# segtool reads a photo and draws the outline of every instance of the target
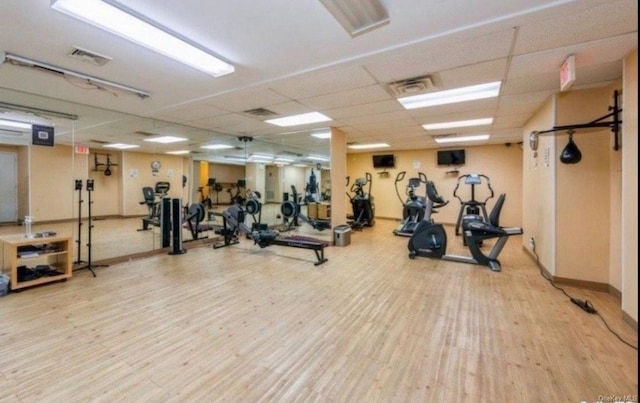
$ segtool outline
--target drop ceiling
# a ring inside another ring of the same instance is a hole
[[[56,127],[56,142],[81,143],[97,148],[110,141],[140,145],[140,151],[155,152],[189,148],[197,159],[212,154],[199,148],[210,142],[229,143],[238,149],[216,153],[245,153],[236,137],[253,136],[248,152],[329,153],[328,141],[309,136],[312,131],[328,126],[324,123],[283,128],[263,122],[270,118],[318,111],[333,119],[329,124],[345,132],[349,143],[386,142],[395,150],[438,147],[432,136],[443,133],[424,131],[422,124],[493,117],[488,143],[521,142],[523,125],[550,96],[560,91],[559,68],[570,54],[576,57],[575,89],[606,85],[622,77],[622,58],[637,46],[637,0],[601,1],[587,0],[565,1],[532,0],[510,1],[445,1],[387,0],[390,23],[360,36],[351,37],[318,0],[221,2],[201,0],[119,0],[122,4],[219,54],[235,66],[235,72],[218,79],[51,9],[48,0],[9,0],[0,2],[0,50],[145,90],[151,94],[148,99],[89,86],[62,77],[5,63],[0,64],[0,101],[79,115],[76,121],[47,117]],[[397,102],[391,83],[429,76],[429,85],[419,90],[449,89],[501,80],[500,97],[407,111]],[[189,142],[161,145],[144,142],[147,133],[188,137]],[[109,58],[103,66],[68,56],[75,47]],[[245,112],[261,107],[277,115],[266,116]],[[12,113],[0,107],[0,116]]]

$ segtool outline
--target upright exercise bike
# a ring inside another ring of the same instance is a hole
[[[394,230],[393,233],[400,236],[411,236],[419,222],[425,219],[426,208],[426,189],[427,179],[426,175],[422,173],[418,173],[418,177],[410,178],[405,189],[406,201],[403,200],[398,189],[398,183],[404,180],[407,171],[403,171],[397,174],[395,182],[395,187],[396,193],[403,206],[403,220],[399,227]],[[422,183],[425,187],[425,196],[420,196],[415,193],[420,187]],[[431,217],[426,217],[428,221]]]
[[[442,224],[438,224],[427,221],[421,221],[416,228],[408,243],[409,257],[413,260],[416,256],[440,259],[487,266],[493,271],[497,272],[501,271],[501,265],[498,257],[509,237],[515,235],[523,234],[522,228],[516,227],[500,227],[499,222],[501,210],[505,200],[505,194],[501,194],[497,200],[486,222],[482,221],[473,221],[468,223],[468,227],[463,234],[472,257],[446,254],[447,238],[445,230]],[[437,209],[446,203],[438,193],[434,184],[430,180],[427,186],[428,209]],[[480,248],[482,241],[497,238],[497,239],[489,254],[485,255]]]

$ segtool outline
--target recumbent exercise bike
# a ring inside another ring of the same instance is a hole
[[[488,266],[493,271],[497,272],[501,271],[501,265],[498,257],[510,236],[523,234],[523,229],[518,227],[501,227],[499,223],[500,213],[506,197],[505,193],[501,194],[488,217],[487,222],[481,221],[472,221],[467,224],[467,229],[462,232],[472,257],[446,254],[447,242],[446,232],[442,224],[438,224],[427,221],[421,221],[416,228],[408,243],[409,256],[412,260],[417,256],[447,260]],[[438,193],[433,182],[429,181],[427,185],[428,209],[437,209],[447,204]],[[488,255],[484,254],[481,249],[482,240],[498,238]]]

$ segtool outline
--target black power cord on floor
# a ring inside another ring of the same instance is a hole
[[[542,277],[546,280],[555,288],[559,290],[566,296],[570,299],[570,301],[579,307],[586,312],[590,314],[594,314],[598,316],[604,324],[609,331],[614,335],[623,343],[637,351],[638,347],[633,345],[625,340],[611,328],[601,314],[597,312],[597,311],[593,305],[589,300],[581,300],[573,297],[566,292],[563,288],[558,286],[554,283],[553,279],[545,275],[539,262],[539,258],[535,250],[531,250],[535,258],[535,262],[537,266]]]

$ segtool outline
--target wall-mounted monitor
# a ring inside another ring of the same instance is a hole
[[[392,154],[386,154],[384,155],[373,155],[372,157],[373,163],[373,167],[376,168],[384,168],[382,169],[390,168],[394,168],[395,166],[395,156]]]
[[[32,127],[32,144],[35,145],[49,146],[52,147],[54,146],[54,127],[48,126],[37,125],[33,124]]]
[[[447,166],[452,165],[463,165],[465,162],[465,149],[459,149],[457,150],[442,150],[437,152],[437,161],[438,165],[443,165]]]

